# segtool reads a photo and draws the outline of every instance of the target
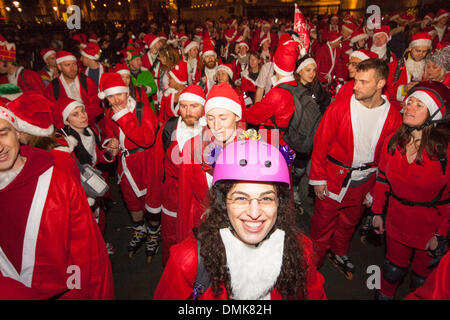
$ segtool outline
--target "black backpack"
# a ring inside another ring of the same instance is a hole
[[[284,132],[283,140],[294,150],[299,153],[310,153],[312,149],[314,137],[316,131],[322,117],[319,106],[308,92],[308,90],[301,85],[293,86],[285,83],[277,87],[287,90],[293,96],[295,105],[295,110],[290,120],[287,128],[282,128],[278,127],[275,121],[275,116],[270,117],[276,128]]]

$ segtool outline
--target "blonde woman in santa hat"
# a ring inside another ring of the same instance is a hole
[[[372,209],[374,214],[373,225],[378,234],[386,233],[386,253],[381,282],[381,287],[376,297],[380,299],[393,299],[398,285],[403,280],[411,265],[411,291],[421,286],[436,264],[432,259],[439,259],[445,253],[447,244],[446,238],[450,228],[449,191],[450,166],[448,161],[449,153],[448,146],[450,139],[448,103],[450,98],[450,89],[441,83],[432,81],[418,83],[409,93],[405,101],[402,126],[390,137],[386,139],[382,150]]]
[[[208,191],[211,185],[212,176],[214,169],[215,160],[225,145],[237,140],[245,125],[241,122],[242,114],[242,108],[241,101],[236,92],[228,83],[224,82],[213,86],[207,96],[205,104],[205,118],[200,120],[204,127],[202,134],[195,137],[186,142],[183,149],[183,156],[185,159],[181,165],[179,171],[179,191],[177,225],[177,242],[184,240],[192,232],[192,228],[199,225],[204,209],[204,203],[207,199]]]

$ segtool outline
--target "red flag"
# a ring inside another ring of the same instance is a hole
[[[301,56],[304,56],[308,51],[310,43],[309,28],[309,27],[305,19],[305,18],[298,7],[296,3],[295,6],[294,27],[294,31],[299,35],[299,39],[303,48],[300,50]]]

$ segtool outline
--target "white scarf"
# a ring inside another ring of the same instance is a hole
[[[415,61],[412,57],[408,57],[408,58],[405,63],[405,66],[407,71],[411,76],[411,81],[421,81],[425,68],[425,60],[423,59],[420,61]]]
[[[22,165],[19,169],[15,170],[11,170],[4,172],[0,172],[0,190],[4,189],[5,188],[17,177],[24,167],[26,160],[27,159],[23,157],[24,161]]]
[[[377,54],[380,59],[385,60],[386,58],[387,45],[386,44],[380,47],[376,47],[378,46],[372,45],[372,46],[370,50],[371,51]]]
[[[237,300],[266,300],[270,299],[270,294],[276,282],[281,271],[283,256],[285,232],[279,229],[275,230],[268,239],[265,240],[256,247],[252,245],[248,245],[243,242],[234,236],[228,228],[222,228],[220,233],[226,252],[227,265],[230,274],[232,291],[233,294],[231,298]]]

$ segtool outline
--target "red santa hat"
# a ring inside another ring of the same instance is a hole
[[[436,14],[435,21],[437,21],[442,18],[449,15],[449,12],[447,10],[443,9],[439,9],[437,13]]]
[[[434,19],[434,14],[431,12],[427,13],[424,17],[424,20],[428,20],[433,21]]]
[[[421,88],[416,90],[405,98],[405,103],[408,103],[408,100],[412,97],[418,99],[424,103],[428,109],[430,115],[434,115],[433,120],[441,120],[445,114],[447,109],[446,106],[446,102],[442,103],[436,93],[431,90],[427,88]],[[445,97],[442,98],[445,99]]]
[[[160,39],[159,37],[152,34],[146,34],[143,38],[144,43],[145,41],[145,48],[148,49],[150,48],[157,43]]]
[[[206,38],[204,39],[203,40],[202,57],[204,57],[208,55],[213,55],[216,57],[217,57],[217,53],[215,52],[214,47],[210,39],[211,38]]]
[[[179,40],[182,41],[184,39],[188,39],[188,36],[184,33],[186,32],[180,32],[178,36],[179,36]]]
[[[93,42],[90,42],[85,48],[81,49],[81,55],[85,56],[85,57],[93,60],[97,60],[100,58],[101,50],[97,43]]]
[[[219,64],[217,71],[221,70],[226,72],[228,75],[231,81],[233,80],[234,71],[233,70],[233,65],[231,64],[221,64],[220,66]]]
[[[99,40],[97,35],[94,32],[92,35],[91,33],[88,39],[88,42],[94,43],[98,43]]]
[[[42,58],[44,61],[50,56],[54,54],[56,55],[56,51],[50,48],[44,48],[46,49],[42,49],[40,53],[42,57]]]
[[[294,40],[292,38],[288,33],[284,33],[284,35],[283,33],[279,39],[279,45],[283,45]]]
[[[199,46],[198,42],[190,40],[187,40],[184,44],[183,50],[184,54],[186,54],[187,55],[191,49],[195,47],[199,47]]]
[[[342,30],[345,30],[349,32],[350,33],[352,33],[356,31],[357,30],[357,26],[355,24],[351,23],[347,23],[343,25],[342,26]]]
[[[357,42],[363,39],[366,40],[369,38],[369,35],[365,33],[363,29],[358,29],[353,32],[350,39],[350,45],[352,45]]]
[[[239,49],[242,45],[243,46],[247,47],[248,51],[250,49],[249,44],[245,41],[241,41],[238,43],[238,47]]]
[[[58,64],[67,61],[75,61],[77,60],[75,56],[71,53],[66,51],[60,51],[56,52],[56,63]]]
[[[119,73],[110,72],[102,74],[99,84],[99,90],[98,97],[102,100],[108,96],[120,93],[129,93],[129,87],[125,85],[124,81]]]
[[[80,48],[83,48],[87,46],[87,36],[85,34],[81,33],[82,34],[77,34],[73,36],[73,40],[78,41],[80,44]]]
[[[332,19],[336,19],[339,20],[339,16],[337,14],[333,14],[330,19],[330,22]]]
[[[225,82],[213,86],[209,91],[205,103],[205,115],[211,110],[217,108],[222,108],[232,112],[240,118],[242,118],[242,107],[238,96],[236,92],[229,83]]]
[[[184,100],[184,101],[188,101],[192,102],[199,103],[203,106],[205,104],[206,98],[205,93],[203,89],[200,85],[194,84],[192,84],[182,90],[178,100],[180,102]]]
[[[329,43],[333,43],[341,40],[342,38],[341,34],[333,30],[331,30],[327,32],[327,40]]]
[[[273,66],[275,71],[283,76],[288,76],[292,75],[295,69],[296,63],[299,56],[299,50],[297,42],[291,41],[293,42],[288,42],[281,46],[277,49],[274,55],[274,62]]]
[[[80,106],[84,108],[84,104],[82,102],[78,101],[72,99],[67,97],[65,97],[58,99],[55,109],[54,107],[53,109],[53,117],[55,126],[59,129],[63,128],[64,127],[64,123],[67,119],[72,111],[78,107]]]
[[[12,113],[16,116],[17,124],[17,130],[34,136],[47,137],[53,134],[54,130],[52,111],[55,107],[54,103],[39,93],[31,91],[27,91],[17,98],[9,103],[8,107]]]
[[[392,40],[391,39],[390,31],[390,27],[387,25],[382,25],[379,29],[375,29],[373,32],[373,36],[371,37],[375,37],[378,34],[382,34],[386,35],[388,41]]]
[[[373,58],[379,58],[378,54],[366,49],[360,49],[355,51],[354,51],[350,54],[350,58],[353,57],[359,58],[362,61]]]
[[[17,130],[17,122],[16,117],[0,100],[0,119],[7,121],[7,122]]]
[[[164,32],[160,32],[159,34],[158,32],[158,36],[160,40],[166,40],[168,39],[166,34]]]
[[[183,60],[181,60],[178,64],[173,67],[169,72],[170,75],[177,83],[185,85],[187,84],[188,78],[187,62]]]
[[[262,47],[263,43],[267,41],[268,42],[270,43],[271,40],[268,34],[264,34],[262,38],[260,40],[259,46]],[[284,35],[283,33],[282,37]]]
[[[432,46],[432,39],[431,35],[427,32],[421,32],[413,35],[412,34],[412,39],[409,45],[409,48],[412,48],[416,46],[428,46],[430,49]]]
[[[131,74],[130,70],[126,64],[119,63],[117,64],[116,64],[113,70],[113,72],[121,74],[121,75],[126,74],[131,75]]]

